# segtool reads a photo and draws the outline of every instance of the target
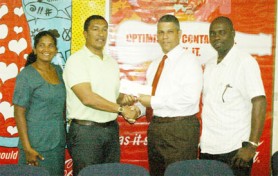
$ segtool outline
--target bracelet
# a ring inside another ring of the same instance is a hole
[[[245,141],[251,144],[256,147],[260,146],[258,145],[260,144],[250,141]]]

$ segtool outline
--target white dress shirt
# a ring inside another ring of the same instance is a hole
[[[263,84],[261,78],[259,66],[254,58],[248,54],[241,52],[234,46],[220,63],[217,65],[217,58],[206,64],[204,75],[203,105],[202,114],[202,118],[203,126],[201,140],[201,153],[220,154],[228,153],[237,149],[241,148],[242,142],[250,139],[249,138],[251,129],[251,114],[252,106],[251,99],[257,96],[265,95]]]
[[[165,64],[158,83],[155,95],[151,97],[151,107],[153,108],[155,116],[165,117],[186,116],[196,114],[199,110],[199,103],[203,80],[202,75],[202,71],[201,66],[198,61],[194,55],[186,51],[179,45],[176,47],[167,54],[168,58],[166,59]],[[147,84],[152,85],[153,80],[159,64],[162,59],[163,55],[161,55],[161,58],[153,61],[149,67],[147,71]]]

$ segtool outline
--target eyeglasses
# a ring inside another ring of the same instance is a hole
[[[222,99],[223,103],[225,103],[224,99],[224,95],[228,88],[232,88],[233,87],[229,84],[228,83],[225,87],[225,88],[222,94]]]

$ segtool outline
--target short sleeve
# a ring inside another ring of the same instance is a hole
[[[30,99],[32,93],[32,89],[28,82],[28,78],[27,75],[24,74],[24,72],[22,72],[17,76],[16,81],[13,97],[13,104],[21,106],[27,108],[29,107]]]
[[[245,64],[244,74],[244,80],[241,82],[245,85],[244,88],[246,90],[243,90],[247,93],[248,99],[251,99],[257,96],[265,95],[265,93],[260,70],[259,66],[256,60],[254,59],[250,59],[248,63],[247,61]]]

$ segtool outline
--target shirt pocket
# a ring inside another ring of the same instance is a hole
[[[233,100],[237,95],[236,88],[235,88],[233,83],[229,82],[223,82],[225,83],[221,83],[219,87],[218,98],[222,103],[228,103],[232,101],[233,101]]]

